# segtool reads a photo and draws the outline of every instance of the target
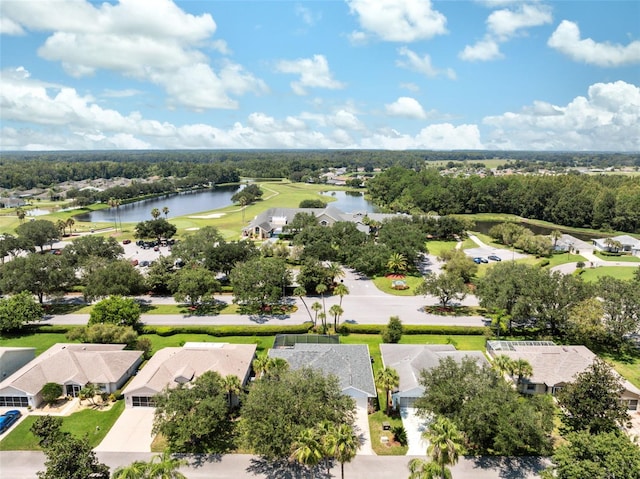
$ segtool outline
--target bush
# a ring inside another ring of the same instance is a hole
[[[485,335],[490,329],[486,327],[460,326],[432,325],[403,325],[403,335],[439,334],[454,335]],[[383,330],[386,326],[382,325],[372,325],[350,324],[344,323],[339,326],[338,331],[341,334],[347,334],[351,333],[358,334],[381,334]]]
[[[389,322],[382,332],[382,338],[384,343],[398,343],[402,336],[403,331],[403,327],[401,322],[398,316],[391,316]]]
[[[580,261],[576,263],[576,267],[580,269],[583,269],[585,267],[585,263],[582,261]]]
[[[400,425],[401,426],[396,426],[392,428],[392,432],[394,436],[395,441],[396,441],[402,446],[407,446],[408,444],[407,433],[404,427]]]
[[[271,336],[277,334],[306,334],[312,327],[312,323],[305,323],[300,325],[282,326],[201,326],[145,326],[143,329],[143,334],[154,334],[164,337],[172,336],[178,334],[208,334],[216,337],[235,336]]]
[[[63,389],[61,385],[53,382],[49,382],[44,385],[42,389],[42,397],[44,401],[48,403],[52,403],[56,401],[62,394]]]

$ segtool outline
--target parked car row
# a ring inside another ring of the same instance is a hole
[[[474,257],[473,260],[476,264],[487,263],[490,261],[488,260],[496,261],[498,262],[502,260],[499,256],[495,255],[490,255],[489,254],[488,259],[483,257]]]
[[[4,432],[12,426],[21,416],[21,412],[18,410],[10,410],[0,416],[0,433]]]

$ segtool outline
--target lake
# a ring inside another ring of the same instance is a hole
[[[329,196],[336,199],[328,204],[339,209],[340,210],[345,213],[363,212],[370,213],[375,213],[382,212],[377,207],[364,198],[364,193],[357,191],[328,191],[320,193],[324,196]]]
[[[232,186],[222,186],[212,189],[192,191],[166,195],[123,205],[118,208],[119,222],[138,222],[152,219],[151,214],[152,209],[156,208],[161,211],[166,206],[169,210],[168,217],[190,215],[225,207],[232,204],[231,198],[242,186],[236,185]],[[113,223],[115,219],[116,208],[109,208],[75,216],[76,220],[84,222],[104,222]]]

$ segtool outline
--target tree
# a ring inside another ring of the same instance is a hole
[[[149,463],[141,460],[137,460],[127,465],[121,466],[116,469],[113,473],[111,477],[113,479],[146,479],[150,476],[148,476]]]
[[[557,397],[558,403],[565,409],[566,414],[563,420],[568,427],[575,431],[587,430],[593,434],[614,431],[627,422],[629,418],[626,405],[620,401],[620,395],[625,391],[620,377],[603,359],[596,357],[591,366],[577,375],[574,382],[568,384],[558,392]]]
[[[455,465],[458,461],[459,455],[463,453],[464,449],[463,444],[464,438],[453,422],[445,417],[439,416],[429,424],[428,429],[423,433],[423,437],[428,440],[429,444],[427,449],[427,453],[435,463],[439,465],[441,479],[445,479],[451,475],[447,473],[447,466]]]
[[[320,302],[316,301],[312,303],[311,308],[314,312],[315,314],[313,323],[315,328],[317,325],[318,314],[322,309],[322,305]]]
[[[387,262],[387,268],[393,273],[402,273],[406,271],[408,266],[407,260],[404,254],[400,253],[393,253],[389,258]]]
[[[297,282],[308,291],[316,291],[317,286],[321,284],[328,288],[332,281],[331,273],[317,258],[305,258],[303,261],[296,278]]]
[[[168,216],[170,210],[169,209],[167,206],[164,206],[162,209],[162,213],[164,214],[165,218],[165,220]]]
[[[25,325],[34,322],[42,320],[44,312],[42,306],[35,301],[32,294],[28,291],[24,291],[5,298],[0,299],[0,333],[4,333],[10,331],[20,329]]]
[[[447,271],[438,275],[433,274],[429,274],[416,289],[416,294],[430,294],[438,297],[442,307],[447,307],[452,300],[461,301],[467,296],[468,289],[464,282],[463,278]]]
[[[233,287],[234,301],[247,307],[263,311],[266,305],[270,307],[280,302],[283,297],[285,288],[291,283],[291,275],[284,260],[277,258],[254,258],[243,263],[239,263],[231,273],[230,278]]]
[[[553,247],[555,250],[558,240],[562,238],[562,234],[560,230],[555,229],[551,231],[549,235],[553,242]]]
[[[453,249],[444,251],[440,254],[439,259],[447,263],[442,268],[454,277],[461,277],[464,283],[470,283],[478,270],[478,266],[471,257],[466,254],[462,249],[457,249]]]
[[[330,307],[329,312],[334,318],[334,331],[338,332],[339,320],[340,316],[344,313],[344,310],[340,307],[342,306],[338,305],[335,304]]]
[[[227,399],[222,379],[218,373],[211,371],[207,371],[189,383],[179,384],[173,389],[167,388],[155,397],[156,408],[153,427],[153,434],[160,433],[166,438],[169,450],[173,452],[192,453],[219,453],[224,452],[229,448],[232,425],[229,416],[229,411]]]
[[[265,372],[267,364],[270,359],[267,355],[257,357],[257,358],[252,361],[252,367],[255,374],[256,378],[260,378]]]
[[[62,395],[63,389],[61,385],[57,383],[51,382],[47,382],[43,387],[41,392],[42,398],[46,403],[54,403]]]
[[[335,458],[341,465],[341,477],[344,479],[344,464],[349,462],[355,457],[360,446],[360,442],[358,436],[356,435],[352,426],[348,424],[339,424],[332,427],[327,435],[324,439],[326,449],[329,456]]]
[[[492,364],[493,368],[502,376],[506,374],[511,374],[514,368],[513,365],[513,361],[508,355],[502,354],[497,356],[493,359]]]
[[[303,430],[315,427],[325,421],[333,425],[354,423],[355,404],[352,398],[343,394],[337,378],[332,375],[326,376],[320,371],[309,368],[302,368],[285,372],[277,378],[261,379],[254,382],[241,409],[240,432],[244,445],[255,453],[270,460],[290,458],[293,447]]]
[[[108,261],[112,261],[121,257],[124,253],[123,247],[119,244],[115,238],[90,235],[86,235],[73,240],[64,250],[65,255],[73,265],[80,265],[84,267],[93,262],[98,258]]]
[[[157,208],[153,208],[151,211],[151,215],[153,219],[153,220],[157,220],[161,215],[161,213],[159,209]]]
[[[522,379],[526,377],[531,377],[533,374],[533,369],[531,365],[527,360],[520,358],[513,361],[512,368],[513,372],[517,377],[516,383],[518,386],[522,383]]]
[[[410,460],[408,466],[410,472],[409,479],[441,479],[441,473],[443,472],[437,463],[417,458]],[[449,469],[444,469],[444,479],[451,479],[451,473]]]
[[[341,307],[343,299],[344,296],[349,294],[349,290],[345,284],[343,283],[339,283],[333,290],[333,294],[337,294],[340,298],[339,304]]]
[[[399,317],[397,316],[391,316],[388,323],[382,332],[382,338],[384,343],[398,343],[402,337],[403,331],[403,327]]]
[[[128,260],[117,260],[90,270],[90,271],[84,279],[86,284],[82,294],[87,302],[91,302],[99,298],[104,298],[110,296],[134,296],[146,291],[144,278],[138,269],[136,269]]]
[[[233,398],[239,394],[242,390],[242,384],[239,378],[235,375],[226,375],[222,380],[222,384],[227,396],[229,410],[233,409]]]
[[[60,239],[60,232],[53,222],[46,220],[34,220],[22,224],[17,227],[16,231],[20,237],[24,238],[32,244],[39,247],[43,252],[43,247],[45,244],[49,244]]]
[[[115,208],[114,217],[114,228],[117,233],[118,227],[118,220],[119,208],[121,204],[121,200],[116,198],[111,197],[108,201],[108,204],[111,209]]]
[[[585,478],[596,479],[637,479],[640,475],[640,448],[629,439],[623,432],[615,431],[593,435],[586,431],[569,433],[566,437],[567,442],[559,446],[554,452],[551,466],[544,472],[542,477],[546,479],[581,479]]]
[[[26,216],[26,212],[23,208],[19,207],[17,208],[16,208],[15,212],[21,224],[23,223]]]
[[[159,218],[151,220],[144,221],[137,224],[135,228],[135,237],[138,238],[145,239],[153,238],[160,242],[162,238],[168,239],[174,236],[177,230],[176,226],[170,223],[165,218]]]
[[[306,290],[305,288],[301,286],[297,286],[293,291],[293,295],[299,297],[305,308],[309,316],[312,323],[314,323],[314,328],[315,326],[315,322],[310,310],[304,298],[307,294]]]
[[[169,284],[170,289],[173,291],[174,299],[178,302],[182,302],[187,301],[192,308],[200,304],[209,303],[213,301],[213,293],[221,290],[221,285],[213,273],[203,267],[196,264],[190,264],[180,270],[171,277]]]
[[[616,344],[621,344],[627,334],[633,333],[640,329],[640,289],[631,281],[620,280],[609,276],[600,277],[596,286],[596,290],[598,294],[602,299],[602,303],[604,310],[604,325],[610,340]]]
[[[5,262],[5,256],[10,255],[14,259],[20,251],[35,251],[33,245],[23,238],[17,237],[10,234],[0,235],[0,260],[3,265]]]
[[[390,367],[385,367],[382,369],[377,371],[375,378],[377,387],[379,387],[385,390],[386,409],[385,414],[388,416],[390,412],[391,398],[391,391],[399,386],[400,380],[398,373],[396,370]]]
[[[5,293],[19,293],[23,291],[28,291],[38,296],[39,303],[43,303],[45,294],[50,296],[64,292],[75,280],[74,272],[63,255],[39,254],[30,254],[25,257],[18,257],[2,266],[0,273],[0,289]]]
[[[268,357],[265,363],[264,368],[264,378],[271,380],[279,380],[281,376],[287,372],[290,367],[288,362],[284,358],[274,357]]]
[[[135,329],[139,324],[140,316],[140,305],[133,298],[124,298],[120,296],[112,296],[95,304],[91,311],[88,326],[99,323],[109,323],[124,326],[130,326]]]
[[[323,308],[323,312],[324,312],[326,317],[326,309],[325,302],[324,293],[327,292],[328,288],[325,284],[321,283],[319,283],[316,287],[315,289],[316,293],[321,295]],[[325,324],[325,328],[326,330],[326,326]]]
[[[599,346],[605,343],[607,338],[607,332],[603,321],[604,315],[604,309],[602,301],[597,298],[593,297],[584,300],[576,304],[569,310],[566,328],[566,334],[573,344],[582,344],[591,348]]]
[[[36,418],[29,430],[33,434],[38,437],[40,446],[45,447],[53,441],[60,432],[63,420],[61,416],[41,415]]]
[[[81,439],[73,436],[67,433],[57,434],[56,439],[46,443],[44,448],[44,452],[46,459],[45,464],[46,470],[37,473],[38,479],[109,479],[109,467],[99,462],[88,441],[86,438]]]
[[[185,475],[178,471],[181,466],[188,464],[188,460],[181,458],[176,458],[171,455],[169,451],[166,450],[159,454],[154,455],[148,463],[147,474],[148,479],[186,479]]]
[[[138,333],[130,326],[122,326],[110,323],[97,323],[90,326],[74,328],[70,329],[66,334],[66,338],[71,341],[78,340],[83,343],[120,344],[126,344],[128,349],[137,349],[138,343]]]
[[[289,459],[297,462],[302,465],[311,468],[315,466],[325,457],[325,453],[323,445],[316,429],[312,427],[301,430],[292,446],[292,451]]]
[[[96,405],[95,400],[95,396],[102,392],[100,388],[95,384],[91,383],[87,383],[79,392],[79,397],[80,401],[84,400],[84,399],[88,400],[91,405],[94,406]]]

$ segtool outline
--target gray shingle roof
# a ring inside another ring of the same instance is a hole
[[[326,374],[332,374],[338,377],[343,391],[349,388],[354,388],[365,393],[370,397],[377,396],[368,346],[366,345],[352,345],[340,344],[336,345],[322,344],[308,344],[296,343],[293,348],[271,349],[268,353],[270,357],[277,357],[285,359],[292,369],[299,369],[303,367],[309,367],[321,370]]]

